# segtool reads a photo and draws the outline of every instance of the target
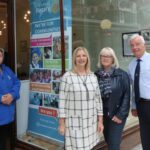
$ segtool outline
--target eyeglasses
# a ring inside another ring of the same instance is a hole
[[[100,55],[101,58],[112,58],[112,56],[108,55]]]

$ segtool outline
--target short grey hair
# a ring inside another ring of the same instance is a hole
[[[119,68],[119,65],[118,60],[116,56],[115,52],[112,48],[108,47],[104,47],[100,52],[98,57],[98,61],[97,65],[98,67],[102,66],[100,59],[101,59],[100,56],[106,54],[106,53],[111,55],[113,59],[113,63],[112,66],[116,68]]]
[[[130,42],[136,38],[138,37],[144,45],[145,43],[144,37],[138,34],[134,34],[130,37],[129,42]]]
[[[4,55],[4,49],[2,48],[0,48],[0,52]]]

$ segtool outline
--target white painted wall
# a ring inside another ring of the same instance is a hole
[[[20,97],[20,98],[17,102],[16,110],[17,118],[17,137],[19,137],[26,133],[27,129],[28,121],[28,114],[29,98],[29,80],[24,80],[22,81],[21,82]]]

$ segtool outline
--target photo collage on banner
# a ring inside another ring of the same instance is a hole
[[[51,139],[55,141],[64,142],[64,137],[58,133],[58,120],[57,116],[58,114],[59,92],[60,81],[62,72],[61,67],[61,46],[60,19],[60,15],[59,0],[30,0],[31,18],[31,26],[30,49],[30,96],[29,105],[28,128],[28,132],[42,136]],[[66,70],[71,68],[72,43],[71,10],[72,4],[71,6],[71,1],[64,0],[64,22],[65,44],[65,54]]]

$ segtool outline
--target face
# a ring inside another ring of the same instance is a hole
[[[143,43],[142,42],[140,38],[138,37],[137,37],[131,41],[130,42],[131,49],[133,53],[135,56],[135,57],[139,58],[144,54],[145,50],[145,44]]]
[[[85,66],[87,63],[87,57],[84,51],[83,50],[79,50],[76,55],[76,60],[75,58],[76,66],[79,67],[85,67]]]
[[[3,54],[4,53],[0,52],[0,64],[4,63],[3,62],[3,57],[4,59],[3,55]]]
[[[57,49],[57,51],[59,51],[60,53],[61,49],[61,43],[58,42],[56,45]]]
[[[106,53],[101,55],[100,56],[101,65],[105,68],[103,69],[107,69],[111,67],[113,63],[113,59],[112,55],[108,54],[110,53]]]
[[[39,58],[37,54],[35,53],[33,53],[32,58],[33,63],[34,62],[38,62]]]

